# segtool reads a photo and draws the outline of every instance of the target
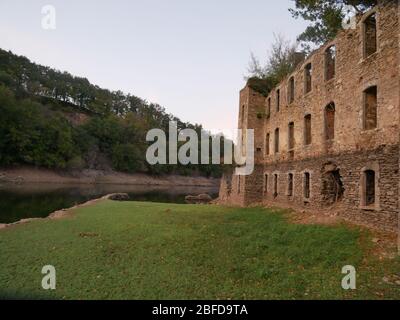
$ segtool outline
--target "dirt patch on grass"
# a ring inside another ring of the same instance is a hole
[[[380,260],[389,259],[395,259],[399,255],[398,246],[398,235],[395,233],[383,232],[375,230],[368,229],[368,232],[364,233],[362,237],[361,241],[372,241],[372,246],[368,249],[369,253],[375,256]]]
[[[367,226],[354,223],[334,215],[330,215],[326,213],[317,212],[306,210],[298,211],[288,210],[285,214],[289,222],[297,224],[312,225],[327,225],[331,226],[338,225],[345,225],[349,228],[361,231],[360,245],[366,248],[369,254],[372,254],[380,260],[389,259],[393,259],[397,257],[399,252],[398,249],[398,236],[395,232],[383,231],[371,228]]]
[[[330,225],[335,225],[345,221],[336,216],[332,216],[323,214],[319,214],[314,212],[306,211],[288,211],[287,215],[289,219],[290,222],[298,224],[315,225],[315,224]]]

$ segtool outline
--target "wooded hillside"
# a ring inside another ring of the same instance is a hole
[[[82,169],[86,168],[105,170],[111,169],[127,172],[143,172],[153,174],[198,174],[208,176],[219,176],[222,170],[220,166],[210,165],[186,166],[151,166],[146,163],[145,156],[148,145],[145,140],[147,131],[156,127],[167,131],[170,120],[177,121],[178,129],[192,128],[199,132],[203,129],[201,125],[186,123],[170,114],[162,107],[130,94],[104,89],[90,83],[87,79],[73,76],[67,72],[63,72],[33,63],[28,59],[0,49],[0,166],[8,166],[18,164],[27,164],[49,168],[72,169]],[[87,114],[87,120],[77,124],[70,120],[66,114]]]

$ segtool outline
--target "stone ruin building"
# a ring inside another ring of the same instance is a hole
[[[357,223],[392,231],[397,230],[399,209],[399,103],[400,95],[399,2],[383,0],[374,8],[357,19],[356,27],[340,31],[334,40],[327,43],[297,65],[296,70],[268,94],[262,93],[250,80],[240,94],[239,129],[254,129],[255,139],[255,172],[249,176],[226,176],[222,179],[219,200],[223,204],[243,206],[263,205],[334,214]]]

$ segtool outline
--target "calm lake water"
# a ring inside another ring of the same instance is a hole
[[[218,188],[190,187],[155,187],[124,185],[58,185],[36,184],[25,184],[21,185],[0,185],[0,223],[10,223],[18,221],[22,219],[31,218],[47,217],[51,213],[57,210],[70,207],[111,193],[128,193],[132,201],[144,201],[166,203],[185,203],[184,199],[186,195],[195,195],[203,193],[207,193],[216,199],[218,195]]]

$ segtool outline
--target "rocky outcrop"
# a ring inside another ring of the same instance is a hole
[[[129,195],[126,193],[115,193],[117,194],[112,194],[107,196],[106,199],[116,201],[129,201],[130,199]]]
[[[195,196],[189,195],[185,197],[185,202],[188,204],[209,204],[213,200],[211,196],[207,194],[202,194]]]

